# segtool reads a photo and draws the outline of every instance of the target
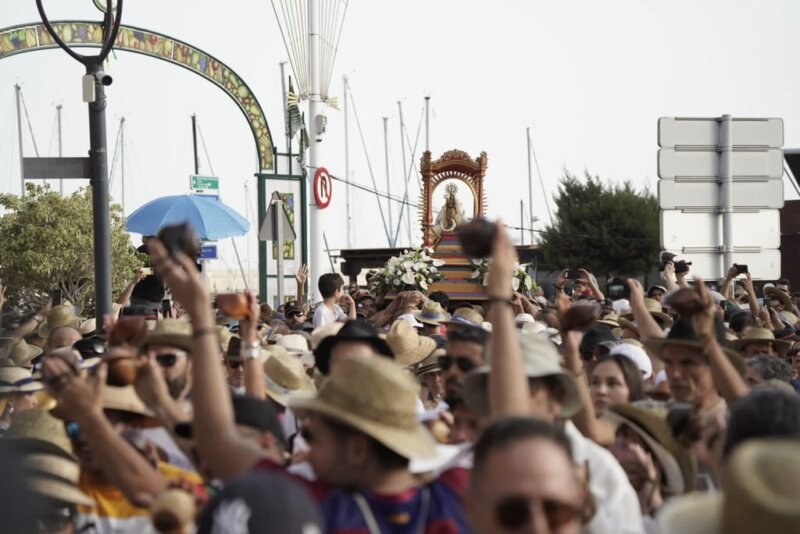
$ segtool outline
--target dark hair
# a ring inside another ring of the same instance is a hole
[[[789,437],[800,438],[800,398],[796,394],[775,390],[756,390],[743,397],[738,399],[732,404],[727,432],[727,436],[722,456],[726,459],[736,447],[745,441],[756,438],[777,437]]]
[[[512,444],[526,439],[539,438],[549,440],[565,452],[571,458],[571,447],[568,439],[562,430],[540,419],[521,417],[510,417],[497,420],[486,429],[475,444],[472,475],[473,478],[481,473],[492,451],[507,447]]]
[[[752,314],[746,311],[740,311],[732,314],[729,320],[729,325],[732,330],[737,333],[742,333],[747,328],[753,326],[754,322]]]
[[[791,380],[792,370],[790,364],[783,360],[774,356],[757,356],[747,360],[747,367],[755,369],[764,380],[776,379],[787,383]]]
[[[461,326],[453,328],[448,328],[447,337],[448,342],[462,342],[479,344],[479,345],[484,346],[488,339],[488,332],[478,327]]]
[[[360,434],[364,434],[367,438],[370,447],[380,468],[384,470],[407,469],[410,463],[409,459],[397,453],[378,441],[362,432],[347,425],[331,418],[323,416],[324,423],[332,430],[337,442],[340,443],[352,436]]]
[[[614,362],[620,369],[626,384],[629,390],[629,402],[639,401],[645,398],[645,390],[643,378],[639,367],[629,358],[621,354],[616,354],[612,355],[606,355],[599,358],[591,367],[590,376],[596,366],[602,363],[609,362]]]
[[[165,292],[163,283],[154,275],[149,275],[145,277],[134,286],[131,296],[131,302],[137,301],[159,302],[164,298]]]
[[[445,311],[447,311],[449,304],[450,300],[448,295],[442,291],[436,291],[429,294],[428,298],[440,304]]]
[[[318,283],[318,287],[322,297],[327,298],[333,297],[337,290],[341,289],[344,285],[344,281],[340,274],[336,273],[327,273],[320,276]]]
[[[788,286],[791,291],[791,283],[789,279],[785,278],[782,278],[778,280],[775,285],[784,285]]]

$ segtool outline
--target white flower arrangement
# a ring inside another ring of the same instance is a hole
[[[427,292],[430,285],[444,278],[438,268],[444,265],[444,261],[436,259],[431,256],[433,249],[427,247],[419,249],[406,250],[399,256],[390,258],[382,269],[378,271],[372,279],[370,285],[370,292],[377,297],[381,297],[390,292],[415,291]]]
[[[527,273],[527,264],[522,264],[516,262],[514,268],[514,275],[511,281],[513,290],[522,293],[529,293],[537,290],[537,285]],[[472,259],[471,262],[474,269],[469,279],[474,282],[484,286],[488,286],[488,274],[491,258]]]

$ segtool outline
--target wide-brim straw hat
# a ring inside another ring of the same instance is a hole
[[[8,357],[18,366],[26,367],[30,366],[32,361],[43,353],[43,349],[33,345],[29,345],[25,340],[21,338],[13,344],[9,353]]]
[[[191,323],[175,319],[166,318],[158,321],[154,329],[148,333],[143,343],[142,348],[146,350],[147,346],[157,345],[161,345],[177,347],[186,351],[190,351],[192,344],[192,327]]]
[[[310,397],[293,396],[289,400],[289,407],[294,410],[303,409],[328,417],[364,433],[403,457],[410,459],[436,457],[435,440],[425,427],[417,421],[416,404],[419,386],[415,379],[396,363],[384,358],[346,359],[338,363],[316,396]]]
[[[305,337],[295,333],[282,336],[281,338],[277,340],[276,345],[285,348],[287,352],[300,356],[311,353],[309,349],[308,342]]]
[[[663,312],[661,303],[654,299],[650,298],[644,298],[645,307],[650,314],[659,324],[664,329],[670,328],[673,324],[673,320],[671,316]],[[628,313],[623,316],[628,320],[632,320],[634,317],[632,313]]]
[[[666,346],[686,347],[691,348],[703,349],[705,347],[698,339],[691,322],[691,318],[682,317],[675,322],[666,338],[648,339],[644,340],[643,342],[649,354],[663,360],[663,351]],[[717,318],[715,322],[716,338],[723,351],[740,374],[744,376],[746,372],[746,365],[741,355],[737,352],[727,347],[727,341],[725,337],[725,329],[723,323]]]
[[[276,345],[267,350],[268,356],[263,364],[264,376],[267,393],[274,401],[283,406],[287,406],[289,397],[296,394],[309,395],[316,393],[316,388],[311,378],[307,375],[303,364],[296,356],[289,354],[284,347]]]
[[[92,507],[96,505],[95,501],[78,488],[80,473],[80,467],[78,463],[59,456],[48,454],[29,454],[23,458],[23,466],[29,472],[28,484],[34,492],[46,498],[65,503]]]
[[[414,312],[414,317],[420,322],[426,324],[438,326],[443,324],[451,319],[451,315],[444,311],[440,303],[432,300],[427,300],[423,305],[422,309]]]
[[[640,436],[655,456],[659,463],[666,482],[666,490],[670,496],[686,493],[693,490],[696,476],[696,466],[692,454],[676,440],[666,421],[667,410],[663,408],[644,407],[634,404],[616,404],[611,406],[604,417],[616,424],[625,424]]]
[[[415,367],[414,371],[417,377],[421,377],[434,372],[440,372],[441,368],[439,364],[439,357],[446,355],[446,349],[440,348],[435,350]]]
[[[37,331],[39,337],[47,339],[52,331],[59,327],[68,326],[77,329],[79,328],[81,321],[71,306],[64,304],[53,307],[48,313],[46,320],[40,325]]]
[[[742,353],[746,346],[755,342],[769,342],[780,356],[783,357],[787,354],[793,343],[788,341],[775,339],[774,333],[769,329],[753,326],[748,329],[742,338],[730,342],[730,347]]]
[[[559,354],[552,342],[538,335],[519,332],[518,338],[521,345],[523,357],[523,370],[527,378],[537,378],[552,377],[559,381],[563,387],[564,395],[561,401],[560,418],[568,418],[581,410],[582,404],[575,379],[561,367]],[[463,390],[465,402],[472,410],[481,415],[489,415],[490,411],[488,392],[488,380],[491,369],[491,365],[479,367],[465,378]]]
[[[472,308],[467,307],[463,307],[456,310],[453,314],[450,320],[443,323],[449,327],[456,327],[463,326],[479,328],[483,328],[484,317]]]
[[[792,306],[791,297],[785,292],[773,286],[771,287],[766,287],[764,290],[764,295],[770,298],[778,299],[783,305],[786,310],[792,310]]]
[[[637,337],[640,336],[638,325],[633,321],[629,320],[624,317],[619,317],[618,322],[620,329],[623,330],[627,329],[635,333]]]
[[[403,366],[414,366],[423,360],[428,356],[437,348],[435,340],[429,337],[422,336],[406,321],[398,320],[392,324],[386,340],[394,355],[394,359]]]
[[[33,393],[44,389],[43,384],[32,377],[31,370],[25,367],[10,365],[5,364],[14,363],[10,360],[5,360],[0,365],[0,396]]]
[[[12,441],[24,451],[54,454],[74,460],[72,444],[67,435],[62,421],[52,416],[48,410],[38,408],[34,408],[17,413],[4,436],[3,441]]]
[[[155,421],[153,413],[147,408],[138,396],[133,386],[117,387],[105,385],[102,389],[101,401],[103,409],[125,412],[130,414],[142,416],[147,422],[154,423]]]
[[[721,492],[709,493],[696,492],[668,501],[657,515],[658,532],[664,534],[749,534],[755,532],[774,534],[796,534],[800,528],[800,508],[797,504],[800,493],[800,457],[797,453],[798,441],[789,439],[761,439],[748,441],[736,448],[724,469]]]

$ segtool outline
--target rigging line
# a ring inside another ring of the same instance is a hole
[[[423,206],[410,202],[405,202],[402,198],[387,194],[384,192],[379,191],[360,184],[355,183],[336,176],[331,175],[332,179],[349,185],[354,188],[359,189],[372,194],[378,197],[387,199],[400,204],[407,204],[412,207],[421,208]]]
[[[535,165],[539,179],[545,201],[549,219],[552,226],[553,220],[550,204],[548,192],[545,188],[543,178],[539,167],[538,160],[532,141],[528,148],[531,151],[534,158]]]
[[[784,161],[784,167],[783,165],[784,173],[788,178],[788,180],[792,185],[795,190],[798,194],[800,197],[800,189],[798,188],[798,184],[791,178],[794,176],[787,167],[786,163]]]
[[[283,24],[286,28],[286,33],[284,38],[284,42],[289,58],[289,62],[296,79],[300,80],[298,69],[299,69],[299,63],[295,29],[294,24],[294,20],[292,19],[285,2],[280,3],[283,19],[276,15],[279,21],[279,25]],[[283,36],[283,27],[280,28]],[[273,0],[273,6],[275,6],[275,0]]]
[[[52,154],[53,141],[54,141],[56,135],[57,127],[58,111],[56,111],[53,122],[53,126],[51,130],[51,133],[46,154],[49,156]]]
[[[421,120],[418,126],[418,128],[412,153],[412,164],[408,171],[406,178],[406,186],[403,198],[404,202],[402,203],[394,243],[396,243],[398,238],[403,216],[408,199],[408,193],[409,191],[408,186],[414,165],[413,164],[413,159],[416,152],[421,130]],[[405,215],[410,218],[410,209],[409,213]]]
[[[291,28],[291,40],[293,49],[295,56],[295,75],[300,85],[301,92],[304,87],[308,91],[307,70],[307,65],[305,59],[304,45],[303,40],[304,30],[302,13],[303,7],[301,5],[299,11],[292,8],[287,8],[287,27]]]
[[[115,174],[116,166],[120,150],[119,149],[121,138],[121,128],[118,128],[117,134],[114,147],[114,153],[112,158],[112,162],[109,174],[109,191],[112,187]]]
[[[23,109],[24,111],[30,134],[33,144],[36,157],[39,157],[39,153],[32,127],[31,122],[29,118],[28,110],[25,101],[24,94],[20,90],[20,95]]]
[[[414,161],[414,154],[412,152],[410,162],[411,160],[411,167],[412,167],[417,180],[418,187],[420,190],[422,186],[420,177],[419,172]],[[409,148],[411,147],[410,139],[408,136],[408,132],[406,126],[405,121],[403,121],[403,129],[405,133],[406,143]],[[420,118],[418,122],[418,132],[423,122],[424,114],[425,110],[423,105],[423,107],[420,114]]]
[[[204,153],[206,157],[212,176],[216,176],[215,172],[208,153],[200,125],[199,120],[197,120],[197,127],[198,133],[200,138]]]
[[[335,63],[337,56],[344,23],[346,16],[347,11],[349,4],[348,0],[343,0],[344,5],[344,11],[340,20],[340,22],[336,42],[336,44],[334,48],[333,57],[331,65],[331,70],[329,74],[328,81],[328,86],[329,86],[333,74],[332,67]],[[339,0],[340,5],[343,1]]]
[[[289,40],[288,40],[283,28],[284,24],[287,26],[287,33],[290,27],[285,17],[281,19],[276,6],[276,0],[272,0],[271,4],[272,4],[274,14],[275,14],[281,36],[290,59],[290,63],[295,74],[295,77],[297,77],[296,59],[292,57],[293,49]],[[279,2],[284,13],[285,14],[284,4]]]
[[[356,106],[354,101],[352,88],[350,87],[348,92],[353,108],[353,113],[359,133],[363,150],[367,163],[374,189],[377,193],[377,186],[373,170],[365,142],[363,133],[358,115]],[[378,200],[378,206],[385,233],[387,239],[387,243],[391,244],[391,239],[382,205],[376,195],[376,200]]]

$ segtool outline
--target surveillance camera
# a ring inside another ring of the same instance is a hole
[[[103,85],[108,86],[112,84],[113,78],[108,74],[102,71],[95,73],[95,77],[98,82]]]

